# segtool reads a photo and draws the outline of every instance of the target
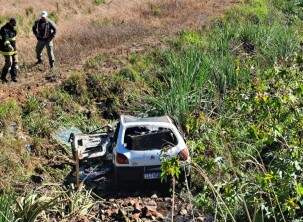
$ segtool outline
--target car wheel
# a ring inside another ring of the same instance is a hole
[[[118,171],[116,167],[114,167],[113,174],[113,186],[115,190],[119,188],[119,179],[117,171]]]

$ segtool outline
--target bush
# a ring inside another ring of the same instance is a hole
[[[94,0],[94,3],[98,6],[105,3],[105,0]]]
[[[86,78],[84,74],[75,72],[77,73],[70,74],[69,78],[64,81],[61,86],[63,90],[72,96],[73,96],[73,99],[77,101],[81,104],[84,105],[88,103],[89,103],[89,101],[87,93],[87,89]]]
[[[21,116],[21,109],[15,100],[8,100],[6,101],[1,103],[0,106],[0,127],[3,128],[7,127],[7,126],[13,122],[20,124]]]
[[[63,90],[67,92],[71,95],[76,96],[80,96],[86,93],[86,82],[85,77],[83,74],[79,73],[74,73],[70,75],[68,79],[65,80],[62,84],[62,86]]]
[[[0,197],[0,222],[14,221],[14,216],[12,206],[14,202],[14,198],[12,194],[1,194]]]
[[[85,69],[94,69],[94,70],[99,68],[103,62],[104,60],[104,55],[100,54],[97,55],[87,60],[84,66]]]
[[[24,106],[23,107],[23,114],[26,115],[27,115],[33,112],[39,111],[42,107],[41,102],[34,96],[30,96],[27,100]]]
[[[54,128],[54,123],[46,113],[40,112],[34,112],[24,118],[23,123],[24,121],[24,125],[27,129],[29,133],[33,136],[40,137],[44,137],[48,138],[51,134]]]
[[[18,181],[23,181],[26,176],[31,172],[32,168],[32,161],[30,156],[26,149],[26,142],[21,139],[19,139],[12,135],[7,135],[0,138],[0,147],[1,145],[0,153],[0,178],[1,176],[0,185],[0,190],[5,191],[11,190],[9,189],[13,187],[15,181],[20,180]]]

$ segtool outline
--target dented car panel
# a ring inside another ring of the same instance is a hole
[[[105,160],[111,160],[113,168],[114,179],[116,183],[123,181],[127,181],[156,180],[160,179],[161,171],[161,161],[163,157],[168,158],[179,156],[183,165],[190,162],[190,156],[183,137],[178,129],[168,116],[143,118],[138,118],[130,116],[126,116],[122,115],[116,127],[115,132],[111,132],[95,134],[78,134],[72,135],[72,148],[74,153],[77,153],[79,159],[100,158]]]
[[[108,148],[109,148],[111,144],[111,140],[108,134],[104,133],[101,133],[97,134],[77,134],[73,136],[72,143],[72,147],[73,151],[77,151],[79,159],[103,157],[107,155]]]
[[[113,162],[116,180],[120,181],[139,180],[152,180],[160,178],[161,168],[161,158],[164,156],[168,158],[177,156],[182,150],[187,149],[185,142],[177,128],[168,116],[147,118],[138,118],[127,116],[120,116],[120,124],[119,131],[117,134],[117,142],[113,149]],[[190,157],[185,161],[190,161]],[[141,143],[143,147],[139,147]]]

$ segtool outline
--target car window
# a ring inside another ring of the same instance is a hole
[[[161,127],[153,126],[137,126],[135,127],[130,127],[126,129],[124,139],[124,143],[126,148],[130,150],[143,150],[162,149],[175,146],[178,144],[177,138],[171,129]]]

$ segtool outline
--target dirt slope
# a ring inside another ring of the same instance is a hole
[[[110,55],[119,57],[127,55],[131,52],[144,50],[153,46],[161,44],[163,38],[174,34],[183,29],[190,28],[199,28],[208,22],[210,18],[219,14],[233,3],[235,3],[235,0],[209,0],[205,1],[195,0],[131,0],[127,1],[123,0],[109,0],[104,4],[97,6],[93,1],[89,3],[83,0],[68,1],[66,0],[58,2],[49,0],[41,1],[35,0],[31,1],[27,0],[21,0],[16,3],[12,0],[0,0],[0,10],[6,16],[17,16],[20,26],[20,34],[18,37],[18,45],[21,70],[18,83],[14,84],[12,83],[0,85],[0,101],[10,98],[23,99],[28,95],[38,92],[47,85],[55,85],[65,78],[72,69],[81,69],[82,64],[88,57],[98,53],[105,53]],[[57,21],[59,32],[55,42],[57,60],[59,64],[53,74],[48,72],[47,64],[42,67],[34,67],[35,57],[34,52],[35,40],[30,31],[31,24],[41,9],[50,11]],[[57,78],[45,78],[51,75]],[[0,64],[4,64],[2,58]]]

